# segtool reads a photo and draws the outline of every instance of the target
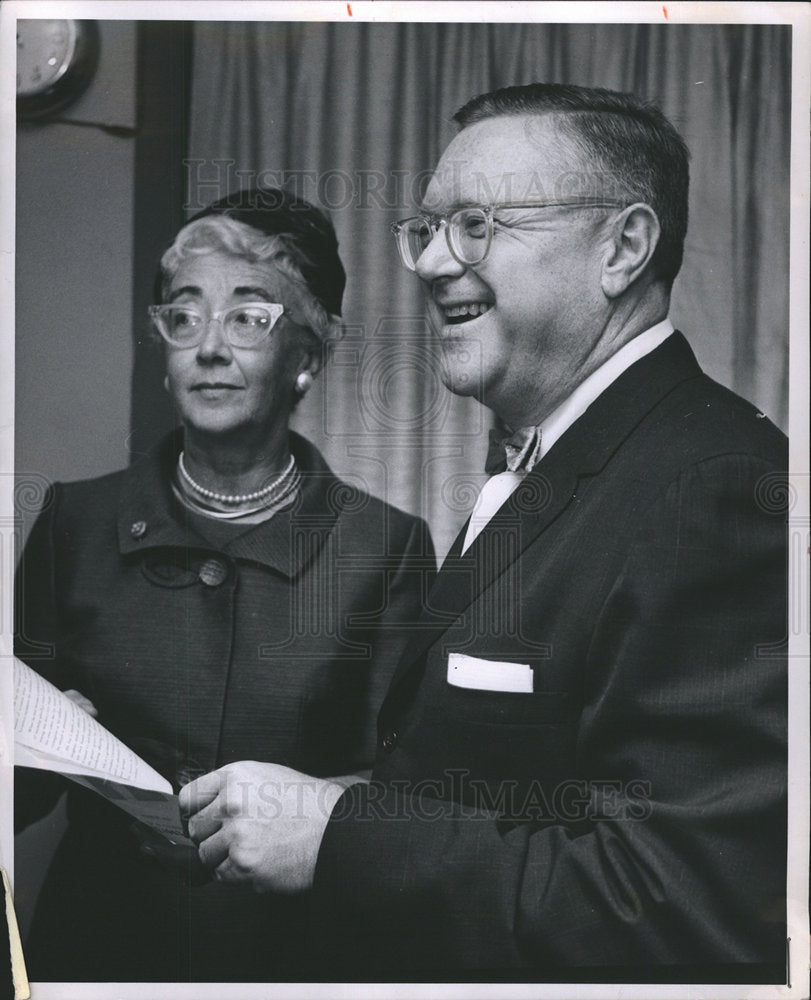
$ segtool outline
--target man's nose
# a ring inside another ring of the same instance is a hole
[[[422,280],[429,282],[441,277],[452,277],[459,276],[465,272],[465,266],[457,261],[451,253],[446,232],[446,224],[442,223],[416,262],[416,273]]]
[[[197,348],[198,359],[205,361],[221,359],[228,361],[232,356],[231,347],[226,336],[223,324],[220,318],[209,317],[203,320],[204,328],[203,336]]]

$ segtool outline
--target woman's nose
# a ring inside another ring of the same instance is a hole
[[[441,277],[452,277],[464,274],[465,266],[457,261],[451,253],[447,237],[446,224],[442,224],[438,229],[416,262],[416,273],[422,280],[429,282]]]
[[[220,318],[210,317],[204,321],[204,331],[203,336],[197,348],[197,355],[200,360],[209,361],[220,359],[228,361],[232,358],[231,346],[226,336],[222,322]]]

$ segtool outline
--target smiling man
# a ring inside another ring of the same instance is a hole
[[[597,164],[579,163],[575,143],[555,117],[514,116],[473,121],[446,150],[424,200],[431,213],[398,223],[395,229],[405,264],[414,268],[430,290],[429,308],[443,348],[443,377],[452,392],[475,395],[512,427],[539,423],[569,396],[575,387],[630,339],[667,315],[667,285],[642,272],[655,247],[661,227],[651,207],[616,189],[621,179],[600,177]],[[568,187],[585,184],[595,174],[594,193],[568,194]],[[483,197],[492,190],[508,193],[509,200],[488,204]],[[628,266],[639,280],[632,296],[624,297],[629,281]],[[620,229],[632,246],[616,248],[611,244]],[[444,228],[447,239],[432,240],[437,228]],[[555,151],[552,157],[540,157],[543,149]],[[465,260],[485,253],[482,261]]]
[[[493,409],[508,431],[491,454],[491,476],[440,572],[378,716],[379,752],[371,783],[343,787],[270,764],[236,764],[197,780],[181,796],[202,859],[220,880],[288,893],[312,889],[312,937],[316,979],[785,982],[786,700],[785,514],[771,502],[787,470],[786,439],[761,413],[702,373],[686,340],[667,319],[670,290],[681,263],[687,220],[688,152],[661,112],[625,94],[540,83],[477,97],[455,116],[461,129],[439,162],[420,213],[393,226],[402,262],[423,281],[442,353],[443,377],[451,392],[474,396]]]

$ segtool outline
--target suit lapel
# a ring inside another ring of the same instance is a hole
[[[428,597],[419,621],[394,674],[390,688],[390,694],[423,655],[475,600],[509,568],[571,501],[576,479],[570,469],[552,466],[547,468],[542,461],[523,481],[477,537],[468,550],[461,556],[461,540],[457,540],[443,563]]]
[[[580,477],[597,475],[636,427],[678,384],[702,373],[686,340],[677,332],[655,350],[635,363],[602,393],[586,412],[567,430],[498,511],[465,554],[460,556],[462,539],[458,536],[439,572],[420,619],[394,673],[386,702],[405,678],[420,663],[425,652],[490,585],[494,583],[573,501]]]

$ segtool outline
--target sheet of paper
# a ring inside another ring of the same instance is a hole
[[[15,754],[15,763],[70,775],[84,775],[103,778],[138,788],[171,794],[171,784],[129,748],[55,687],[20,660],[14,658]]]
[[[15,764],[60,773],[101,795],[176,845],[195,847],[183,830],[177,796],[173,794],[170,783],[129,748],[55,687],[20,660],[14,658]]]
[[[173,844],[196,848],[194,842],[183,832],[178,799],[174,794],[141,789],[90,776],[70,775],[71,779],[101,795],[142,823],[159,833]]]

